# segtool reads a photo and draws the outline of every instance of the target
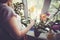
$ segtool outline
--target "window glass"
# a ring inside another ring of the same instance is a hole
[[[33,19],[36,19],[37,18],[38,20],[41,12],[41,10],[43,6],[44,0],[27,0],[28,8],[28,16]]]
[[[59,17],[60,13],[59,15],[60,11],[60,1],[58,0],[52,0],[50,6],[49,10],[51,19],[53,16],[56,21],[57,19],[60,20],[60,15]],[[55,16],[53,15],[56,14]],[[58,11],[58,9],[59,9],[59,10]]]
[[[13,3],[22,2],[22,0],[13,0]]]
[[[21,16],[22,19],[24,19],[24,12],[22,0],[13,0],[14,9],[16,13],[20,16]]]

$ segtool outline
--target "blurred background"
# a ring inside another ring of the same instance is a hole
[[[30,19],[34,19],[36,23],[35,24],[34,27],[30,29],[33,30],[33,32],[31,31],[26,34],[31,35],[28,38],[30,38],[30,40],[43,40],[44,39],[45,40],[45,39],[48,39],[48,40],[54,40],[53,38],[55,37],[56,38],[56,40],[58,40],[55,36],[57,35],[60,33],[60,0],[13,0],[14,9],[16,13],[21,16],[21,22],[24,26],[27,26],[30,23]],[[35,37],[35,39],[33,37],[30,37],[32,35],[33,36]],[[37,39],[37,38],[42,38],[42,39]],[[54,37],[53,37],[53,34],[54,34]],[[33,33],[33,32],[35,32]],[[41,33],[43,33],[41,34]],[[41,35],[39,36],[39,35]],[[47,35],[49,35],[47,36]],[[34,35],[35,34],[35,35]],[[59,36],[58,37],[59,37]],[[32,39],[31,38],[32,38]],[[60,40],[60,39],[59,40]]]

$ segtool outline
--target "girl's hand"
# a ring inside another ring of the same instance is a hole
[[[35,24],[35,20],[32,20],[31,18],[30,23],[32,25],[34,25]]]

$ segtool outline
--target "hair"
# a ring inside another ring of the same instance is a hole
[[[0,0],[0,3],[5,3],[9,0]]]

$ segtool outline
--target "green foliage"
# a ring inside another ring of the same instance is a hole
[[[18,3],[14,3],[14,9],[17,14],[21,16],[22,16],[23,13],[21,11],[21,3],[17,2]]]

